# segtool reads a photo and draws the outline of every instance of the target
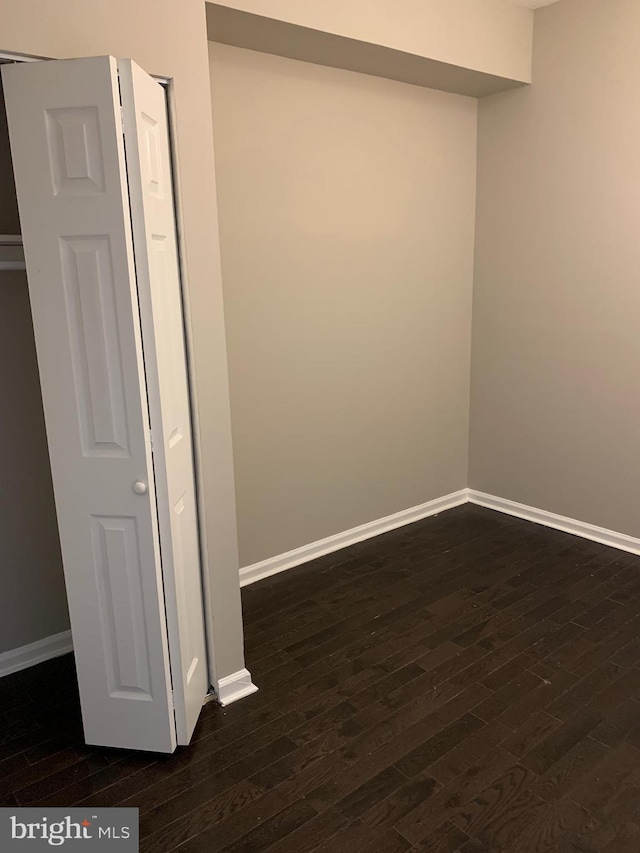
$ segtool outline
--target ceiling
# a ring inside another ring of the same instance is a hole
[[[536,9],[541,7],[550,5],[553,3],[558,2],[558,0],[510,0],[508,1],[523,7],[527,7],[532,9]]]

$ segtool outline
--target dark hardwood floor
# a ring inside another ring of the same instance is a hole
[[[261,692],[225,710],[210,704],[204,710],[192,745],[170,757],[84,747],[70,656],[0,680],[0,797],[5,805],[126,805],[140,808],[142,852],[325,853],[402,853],[409,850],[443,853],[638,852],[640,848],[640,558],[469,505],[333,554],[243,590],[248,665]]]

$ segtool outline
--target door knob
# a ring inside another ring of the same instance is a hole
[[[135,494],[142,495],[147,492],[147,486],[144,482],[140,481],[136,481],[133,485],[133,490]]]

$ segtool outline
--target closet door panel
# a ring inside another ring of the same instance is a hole
[[[178,744],[188,743],[198,718],[208,686],[208,678],[190,413],[190,409],[170,155],[166,100],[163,88],[131,60],[118,60],[120,78],[138,290],[141,307],[143,343],[153,437],[153,451],[168,626],[174,688]]]
[[[36,343],[86,742],[103,745],[170,752],[176,742],[149,423],[116,61],[111,56],[83,59],[15,64],[2,69]]]

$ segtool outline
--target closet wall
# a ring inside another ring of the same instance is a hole
[[[209,44],[225,312],[227,333],[241,566],[245,566],[466,487],[472,283],[475,204],[477,103],[474,99],[213,43]]]
[[[637,107],[640,97],[640,4],[635,0],[566,0],[535,12],[533,87],[490,97],[480,102],[476,274],[474,304],[470,487],[636,537],[640,534],[638,495],[640,491],[640,379],[640,255],[638,238],[640,217],[640,121]]]
[[[0,654],[69,629],[69,624],[38,372],[26,277],[23,271],[0,271]],[[0,234],[19,234],[19,223],[2,95],[0,89]]]

